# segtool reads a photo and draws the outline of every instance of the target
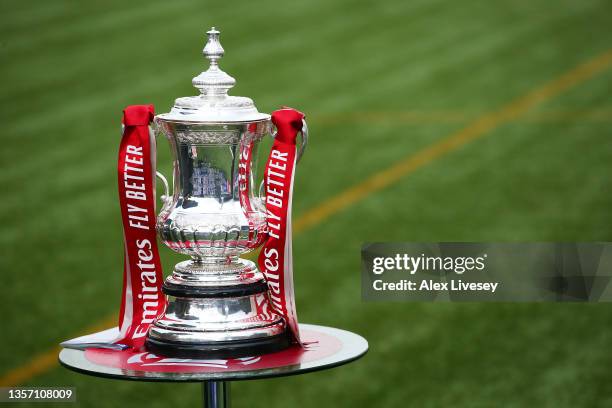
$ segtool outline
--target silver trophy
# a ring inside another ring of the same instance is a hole
[[[177,98],[171,112],[155,116],[155,129],[168,138],[173,152],[173,191],[162,198],[163,205],[157,220],[157,231],[163,243],[174,251],[192,258],[175,265],[173,272],[164,282],[163,289],[168,298],[167,310],[151,327],[146,340],[147,349],[157,354],[189,358],[225,358],[259,354],[283,349],[289,345],[290,339],[285,321],[270,305],[264,276],[251,261],[239,258],[243,254],[254,250],[263,244],[267,232],[265,198],[257,180],[257,158],[260,141],[268,135],[273,136],[270,115],[258,112],[252,100],[245,97],[229,96],[227,91],[235,85],[235,79],[219,68],[219,60],[224,54],[217,29],[211,28],[203,53],[210,62],[210,67],[192,80],[201,95]],[[306,135],[304,130],[299,156],[305,147]]]

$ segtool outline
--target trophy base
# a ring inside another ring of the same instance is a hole
[[[235,341],[220,341],[205,343],[184,343],[168,341],[164,341],[147,338],[145,345],[147,350],[155,354],[160,355],[177,358],[204,359],[224,359],[254,356],[281,351],[290,346],[290,338],[287,332],[275,336],[256,339],[251,339]]]
[[[180,358],[237,358],[279,351],[289,346],[290,338],[284,318],[272,308],[268,295],[268,288],[263,276],[257,269],[253,262],[241,259],[233,259],[225,263],[211,263],[187,261],[177,264],[172,275],[165,280],[162,290],[168,297],[168,304],[164,314],[154,321],[147,335],[146,346],[149,351],[161,355]]]

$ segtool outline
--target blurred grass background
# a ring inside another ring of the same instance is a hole
[[[68,0],[16,2],[0,1],[0,57],[2,141],[0,266],[4,280],[0,370],[4,375],[117,312],[121,285],[122,237],[114,171],[122,108],[128,104],[151,103],[165,113],[176,97],[193,94],[191,78],[207,67],[200,53],[207,28],[216,25],[227,54],[220,65],[238,80],[232,94],[252,97],[261,111],[269,112],[284,104],[307,112],[312,141],[298,171],[293,211],[296,218],[348,187],[462,128],[474,119],[501,106],[612,48],[612,5],[607,1],[522,0],[497,2],[432,0],[260,2],[134,1],[83,2]],[[612,169],[612,72],[608,70],[428,165],[382,191],[378,191],[295,237],[294,250],[298,312],[301,321],[339,327],[360,333],[370,341],[371,350],[363,360],[335,370],[290,378],[236,383],[232,389],[237,407],[404,406],[612,406],[612,306],[605,304],[440,304],[364,303],[360,300],[359,249],[363,241],[573,241],[612,240],[610,173]],[[111,381],[82,376],[56,366],[24,381],[27,386],[77,386],[78,406],[199,406],[200,386]],[[170,158],[162,140],[158,163],[168,173]],[[167,272],[177,260],[165,247],[161,250]]]

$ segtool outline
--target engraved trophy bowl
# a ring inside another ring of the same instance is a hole
[[[162,197],[163,205],[157,219],[157,231],[162,242],[172,250],[192,258],[175,265],[173,272],[164,282],[163,291],[169,297],[166,312],[154,322],[147,336],[146,347],[154,353],[181,358],[233,358],[275,351],[288,347],[290,340],[285,320],[271,307],[263,274],[258,270],[254,262],[238,257],[263,245],[267,232],[265,200],[256,181],[258,148],[262,139],[273,132],[269,114],[259,112],[250,98],[228,95],[228,90],[234,86],[235,80],[219,68],[218,61],[225,53],[219,41],[219,31],[212,27],[203,53],[210,62],[209,69],[193,79],[193,85],[201,91],[199,96],[177,98],[171,112],[155,116],[155,130],[169,140],[173,156],[173,190]]]

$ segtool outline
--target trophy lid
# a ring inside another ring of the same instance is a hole
[[[270,119],[270,115],[258,111],[251,99],[246,97],[230,96],[226,93],[235,85],[235,79],[219,68],[218,60],[224,55],[224,50],[219,41],[220,32],[213,27],[207,32],[208,40],[203,50],[203,54],[210,62],[209,68],[192,79],[195,88],[199,89],[201,95],[177,98],[173,107],[169,113],[157,115],[161,120],[176,122],[216,123],[239,122],[250,122]]]

